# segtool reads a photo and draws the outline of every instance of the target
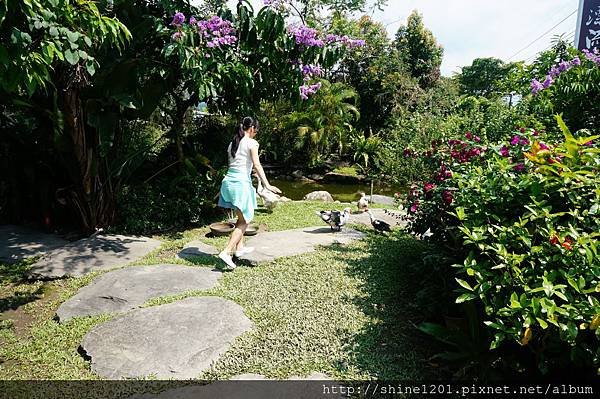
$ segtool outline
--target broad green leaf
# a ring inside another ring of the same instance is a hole
[[[473,291],[473,288],[465,281],[461,279],[457,278],[454,279],[464,288],[470,291]]]
[[[74,65],[78,63],[79,59],[79,57],[77,53],[75,52],[73,52],[69,49],[67,49],[64,54],[64,56],[66,60],[69,64]]]
[[[478,296],[472,293],[466,293],[461,295],[455,301],[457,304],[469,301],[474,299]]]

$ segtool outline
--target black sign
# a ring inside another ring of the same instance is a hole
[[[577,48],[581,50],[586,49],[593,51],[593,49],[600,49],[600,0],[580,0],[577,27],[575,41]]]

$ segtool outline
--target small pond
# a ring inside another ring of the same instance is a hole
[[[276,178],[269,178],[269,182],[283,191],[283,195],[293,200],[302,200],[305,195],[313,191],[328,191],[334,199],[343,202],[349,202],[356,201],[361,197],[358,193],[362,191],[369,195],[371,190],[370,183],[366,182],[362,184],[349,184],[327,183],[322,183],[302,181],[292,181]],[[404,188],[385,185],[379,183],[375,183],[373,189],[373,194],[392,196],[397,192],[405,192]]]

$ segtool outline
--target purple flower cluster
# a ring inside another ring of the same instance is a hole
[[[304,25],[293,25],[288,28],[289,33],[295,37],[296,44],[303,46],[310,47],[324,47],[324,41],[318,38],[318,33],[316,29],[311,28]]]
[[[320,65],[302,65],[301,63],[300,68],[304,77],[304,81],[308,81],[312,78],[316,76],[321,77],[319,76],[323,76],[323,71]]]
[[[546,77],[543,83],[536,79],[532,80],[530,85],[531,89],[533,95],[537,95],[541,91],[550,87],[560,75],[562,73],[572,68],[572,67],[581,65],[581,61],[579,57],[575,57],[572,61],[562,61],[557,65],[553,66],[548,72]]]
[[[185,24],[185,19],[186,19],[184,14],[180,12],[177,12],[174,16],[172,21],[171,24],[177,27],[180,27],[184,22]]]
[[[181,39],[185,36],[184,32],[180,31],[177,31],[171,36],[172,40],[177,41]]]
[[[322,48],[326,44],[331,44],[338,43],[348,48],[354,48],[361,47],[366,45],[365,41],[360,39],[352,39],[345,35],[341,36],[332,34],[327,34],[325,40],[322,40],[319,36],[319,32],[315,29],[302,25],[293,25],[288,28],[289,33],[295,36],[296,44],[307,47],[317,47]]]
[[[210,48],[219,47],[226,45],[233,45],[237,40],[233,26],[230,21],[224,20],[217,16],[214,16],[207,20],[197,20],[193,15],[189,19],[189,25],[196,28],[199,34],[206,39],[206,46]],[[186,23],[186,18],[184,14],[178,11],[174,16],[171,25],[172,25],[179,29]],[[172,39],[177,41],[184,37],[184,32],[179,30],[173,34]]]
[[[223,19],[217,16],[214,16],[207,20],[202,20],[198,21],[194,20],[199,32],[207,41],[207,47],[211,48],[216,47],[220,47],[223,45],[232,45],[237,41],[237,37],[234,34],[234,29],[231,22]],[[190,17],[190,24],[192,23],[192,19]]]
[[[582,50],[586,58],[591,61],[595,63],[596,65],[600,66],[600,51],[596,48],[595,50],[594,48],[594,52],[590,52],[590,51],[586,49]]]
[[[366,45],[365,40],[359,39],[352,39],[345,35],[341,36],[333,34],[328,34],[325,40],[327,44],[335,43],[339,43],[346,47],[351,48],[362,47]]]
[[[304,100],[308,100],[308,98],[314,94],[320,89],[322,85],[321,82],[317,82],[317,83],[310,85],[305,84],[299,88],[300,92],[300,97]]]

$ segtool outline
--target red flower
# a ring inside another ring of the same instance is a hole
[[[450,191],[446,190],[442,193],[442,198],[445,203],[449,205],[453,202],[453,195]]]
[[[572,250],[573,246],[573,240],[568,236],[564,238],[566,239],[565,240],[561,245],[564,249],[568,250]]]
[[[410,208],[410,212],[415,213],[418,209],[419,205],[419,201],[416,201]]]
[[[515,171],[520,172],[524,171],[525,167],[525,165],[521,163],[518,164],[513,167],[513,168]]]
[[[521,127],[520,130],[521,133],[525,133],[526,129],[523,127]]]
[[[550,238],[550,243],[553,245],[557,245],[559,244],[559,240],[558,235],[557,237],[554,233]]]
[[[466,138],[470,140],[474,139],[473,138],[473,134],[471,132],[467,132],[465,135]]]

